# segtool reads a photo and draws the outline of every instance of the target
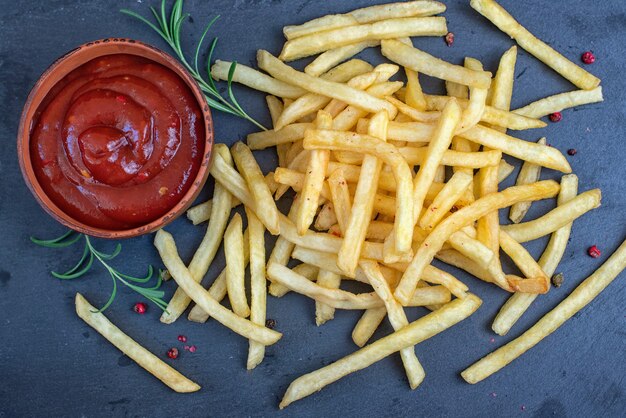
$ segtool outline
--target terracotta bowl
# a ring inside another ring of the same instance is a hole
[[[195,199],[208,178],[210,158],[213,141],[213,124],[210,110],[204,95],[196,82],[188,72],[180,65],[176,59],[154,47],[135,40],[112,38],[87,43],[69,52],[54,62],[43,74],[33,88],[28,97],[21,116],[17,140],[18,158],[22,173],[27,185],[39,203],[54,219],[73,230],[93,236],[112,239],[129,238],[152,232],[163,227],[183,213]],[[205,128],[205,140],[202,161],[196,178],[187,192],[175,206],[164,215],[145,225],[123,230],[111,230],[94,227],[83,223],[71,217],[60,209],[46,194],[39,183],[32,165],[29,145],[31,133],[42,104],[53,87],[69,73],[78,67],[96,58],[114,54],[127,54],[139,56],[153,61],[162,65],[176,73],[187,85],[196,99],[203,115]]]

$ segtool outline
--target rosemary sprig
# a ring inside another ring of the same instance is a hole
[[[182,49],[180,41],[181,23],[191,15],[182,12],[183,0],[176,0],[169,17],[166,13],[166,0],[161,0],[160,12],[151,6],[150,9],[156,20],[157,25],[133,11],[126,9],[119,10],[125,14],[134,17],[147,25],[161,36],[176,54],[181,62],[190,73],[194,77],[205,94],[207,102],[211,108],[248,120],[261,129],[267,130],[264,126],[247,114],[239,104],[232,91],[232,80],[237,63],[233,62],[230,68],[227,86],[228,97],[230,101],[222,96],[218,90],[210,74],[210,69],[213,53],[217,44],[218,38],[214,38],[209,48],[206,71],[207,75],[206,79],[201,75],[198,65],[198,61],[201,47],[209,30],[219,17],[215,16],[207,25],[196,47],[192,66],[188,61]]]
[[[84,237],[85,243],[82,255],[78,262],[70,269],[61,274],[52,270],[51,274],[55,277],[64,280],[71,280],[81,277],[91,269],[94,259],[98,260],[105,268],[108,272],[113,282],[113,290],[106,304],[96,312],[102,312],[110,306],[116,296],[118,281],[127,286],[152,302],[164,311],[168,304],[163,300],[164,292],[157,289],[161,286],[162,280],[162,275],[159,271],[156,284],[151,287],[145,287],[139,286],[133,283],[145,284],[154,277],[154,269],[150,265],[146,276],[141,278],[123,274],[112,267],[106,262],[114,259],[121,252],[121,244],[118,243],[114,251],[109,254],[99,251],[95,249],[88,235],[76,233],[71,230],[57,238],[49,240],[43,240],[32,237],[30,238],[32,242],[40,246],[50,248],[66,248],[76,243]]]

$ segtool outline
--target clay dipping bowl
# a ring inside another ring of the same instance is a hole
[[[210,159],[213,142],[213,124],[210,110],[204,95],[195,80],[174,58],[152,46],[134,40],[115,38],[110,38],[87,43],[69,52],[54,62],[42,75],[29,94],[21,116],[17,140],[18,159],[25,182],[42,208],[60,223],[78,232],[101,238],[116,239],[130,238],[152,232],[163,227],[183,213],[196,198],[208,178]],[[47,96],[54,86],[69,73],[80,66],[96,58],[113,54],[127,54],[139,56],[153,61],[169,69],[179,76],[189,88],[196,100],[203,117],[205,138],[204,147],[201,164],[197,175],[191,186],[178,203],[165,214],[147,224],[124,230],[111,230],[94,227],[83,223],[65,213],[48,197],[39,183],[33,168],[30,151],[30,137]]]

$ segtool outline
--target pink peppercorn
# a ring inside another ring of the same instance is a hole
[[[592,245],[594,246],[589,247],[587,251],[588,255],[593,258],[597,258],[601,256],[601,252],[596,245]]]
[[[550,121],[555,123],[561,121],[562,119],[562,115],[560,112],[556,112],[549,115],[549,117]]]
[[[594,63],[596,58],[595,58],[594,54],[590,51],[589,51],[582,53],[581,59],[584,64],[592,64]]]

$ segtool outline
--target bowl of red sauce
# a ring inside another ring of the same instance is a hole
[[[25,181],[39,203],[57,221],[76,231],[103,238],[127,238],[155,231],[179,216],[192,203],[207,179],[213,138],[213,125],[210,111],[204,95],[193,77],[171,56],[153,47],[137,41],[117,38],[90,42],[71,51],[56,61],[40,78],[29,95],[22,114],[18,135],[18,158]]]

